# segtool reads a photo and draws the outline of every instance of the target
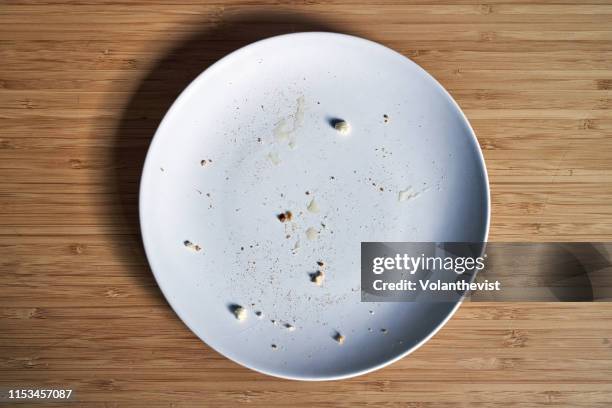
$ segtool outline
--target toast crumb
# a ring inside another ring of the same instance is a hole
[[[307,238],[310,240],[313,240],[317,239],[319,232],[315,228],[311,227],[307,229],[305,233]]]
[[[247,310],[243,307],[238,305],[234,305],[236,306],[233,306],[232,311],[236,319],[240,321],[244,321],[247,317]]]
[[[347,121],[343,120],[336,120],[334,124],[334,129],[338,131],[341,135],[346,135],[350,133],[351,127],[349,123]]]
[[[318,204],[315,200],[314,197],[310,202],[307,207],[308,211],[312,213],[318,213],[320,212],[320,208]]]
[[[323,283],[325,276],[324,272],[319,270],[315,273],[311,275],[311,281],[317,285],[317,286],[321,286]]]
[[[199,245],[195,244],[188,240],[185,240],[183,243],[185,247],[192,250],[196,252],[198,252],[202,249]]]
[[[333,337],[333,338],[339,345],[343,345],[345,341],[345,336],[338,332],[337,331]]]
[[[287,221],[291,221],[293,219],[293,215],[291,211],[286,211],[283,213],[281,213],[277,215],[277,217],[279,220],[279,221],[283,223]]]

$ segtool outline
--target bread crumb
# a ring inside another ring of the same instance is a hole
[[[409,200],[413,198],[415,198],[421,193],[415,192],[414,193],[412,189],[413,188],[409,187],[407,189],[399,191],[398,197],[398,201],[401,202]]]
[[[297,240],[294,245],[294,246],[292,250],[293,253],[296,254],[300,248],[301,245],[300,240]]]
[[[208,164],[212,163],[212,160],[211,159],[205,160],[205,159],[200,161],[200,165],[203,167],[207,165]]]
[[[275,165],[278,165],[281,161],[279,155],[275,152],[270,152],[267,156],[268,160]]]
[[[326,264],[322,261],[317,261],[317,265],[322,268],[325,268],[326,266]]]
[[[313,198],[307,207],[308,211],[312,213],[318,213],[320,212],[320,208],[318,204],[315,200],[314,198]]]
[[[323,283],[325,276],[324,272],[320,270],[315,273],[311,275],[311,281],[317,285],[317,286],[321,286]]]
[[[294,326],[289,323],[285,323],[284,326],[288,331],[294,331],[296,330],[295,326]]]
[[[383,117],[384,123],[388,123],[389,121],[389,116],[386,114],[384,114]]]
[[[188,240],[185,240],[183,243],[185,247],[186,247],[196,252],[198,252],[202,249],[199,245],[195,244]]]
[[[274,350],[276,350],[278,348],[276,344],[271,344],[270,347]]]
[[[341,135],[346,135],[350,133],[351,127],[349,123],[344,120],[338,120],[334,122],[334,127]]]
[[[388,330],[384,328],[380,330],[382,332],[380,333],[387,334],[388,334]]]
[[[281,213],[277,215],[277,217],[279,220],[279,221],[283,223],[287,221],[291,221],[293,219],[293,215],[291,211],[286,211],[283,213]]]
[[[255,314],[258,318],[263,318],[263,312],[261,311],[256,311]]]
[[[370,310],[369,313],[370,315],[374,315],[376,313],[372,310]]]
[[[338,332],[337,331],[333,337],[333,338],[338,344],[343,345],[345,341],[345,336]]]
[[[242,321],[246,319],[247,317],[247,311],[244,307],[237,305],[236,305],[232,307],[232,311],[234,315],[237,320]]]
[[[317,239],[319,232],[315,228],[311,227],[307,229],[305,233],[307,238],[310,240],[313,240]]]

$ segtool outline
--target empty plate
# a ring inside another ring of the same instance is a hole
[[[485,241],[489,219],[488,181],[481,151],[466,118],[446,91],[422,69],[403,56],[379,44],[351,36],[329,33],[298,33],[262,40],[232,53],[203,72],[178,98],[158,128],[147,156],[141,182],[140,201],[141,229],[147,256],[160,288],[177,314],[197,336],[221,354],[249,368],[278,377],[305,380],[323,380],[344,378],[372,371],[401,358],[425,342],[448,320],[459,304],[439,303],[364,303],[360,301],[360,242],[365,241]]]

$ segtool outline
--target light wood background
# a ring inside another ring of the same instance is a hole
[[[592,0],[574,3],[564,0],[535,4],[528,0],[458,1],[442,0],[388,1],[192,1],[74,1],[63,3],[0,1],[0,387],[73,387],[75,400],[83,407],[260,405],[265,406],[340,406],[477,407],[501,406],[608,407],[612,405],[612,304],[466,304],[432,340],[408,358],[378,372],[347,381],[312,383],[279,380],[246,370],[208,349],[174,316],[155,285],[141,247],[137,219],[137,184],[146,148],[163,113],[190,79],[218,58],[247,43],[270,35],[303,30],[327,30],[351,33],[379,41],[407,55],[435,76],[455,97],[473,124],[486,158],[492,189],[492,222],[491,241],[612,240],[612,2]]]

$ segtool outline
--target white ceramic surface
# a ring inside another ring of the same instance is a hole
[[[488,183],[482,155],[469,124],[454,101],[436,81],[410,60],[379,44],[351,36],[329,33],[297,33],[263,40],[234,52],[207,69],[182,93],[163,120],[150,147],[141,180],[140,213],[143,241],[152,270],[168,302],[191,330],[216,351],[243,365],[266,374],[301,380],[341,379],[377,369],[408,354],[431,337],[451,316],[458,304],[360,303],[360,241],[486,241],[489,218]],[[326,262],[326,278],[321,288],[311,282],[309,274],[317,270],[317,260]],[[349,121],[352,131],[343,136],[329,124],[334,117]],[[228,308],[235,303],[249,309],[246,321],[238,321]],[[400,202],[397,194],[410,186],[419,196]],[[293,222],[280,223],[276,215],[288,209],[293,213]],[[306,210],[313,197],[321,209],[317,214]],[[346,337],[343,346],[332,339],[337,330]],[[196,251],[183,245],[187,239],[203,249]],[[306,229],[315,228],[316,240],[307,239]],[[290,323],[296,330],[288,330],[283,324]]]

